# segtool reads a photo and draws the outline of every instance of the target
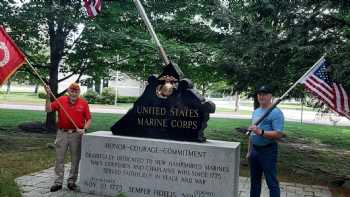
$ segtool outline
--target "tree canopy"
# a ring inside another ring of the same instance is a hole
[[[227,9],[230,14],[222,16],[222,23],[227,23],[230,31],[222,42],[224,49],[221,60],[220,67],[226,73],[226,77],[237,90],[253,92],[256,87],[269,82],[276,90],[276,94],[280,95],[290,87],[310,67],[324,54],[332,64],[333,71],[332,75],[335,80],[344,84],[346,89],[350,90],[349,81],[345,80],[349,73],[349,62],[345,57],[349,47],[349,2],[345,1],[284,1],[263,0],[259,1],[229,1]],[[290,97],[302,97],[304,93],[301,91],[293,91]]]

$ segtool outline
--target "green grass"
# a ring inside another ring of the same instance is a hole
[[[29,103],[36,104],[45,103],[45,100],[43,99],[38,98],[38,95],[34,93],[22,92],[12,92],[8,94],[4,93],[5,92],[0,92],[0,102],[3,103]]]
[[[22,122],[35,120],[38,121],[42,120],[45,114],[42,112],[4,110],[0,109],[0,196],[4,196],[15,197],[20,196],[19,190],[14,181],[14,178],[45,169],[51,167],[54,161],[54,151],[47,148],[47,143],[53,142],[55,135],[31,134],[18,132],[17,125]]]
[[[279,108],[284,109],[288,109],[301,110],[302,106],[301,108],[301,104],[297,103],[280,103],[278,106]],[[310,107],[308,107],[304,105],[303,108],[304,111],[318,111]]]
[[[321,125],[303,124],[287,122],[285,126],[285,130],[288,136],[287,143],[280,143],[279,166],[280,179],[283,181],[291,181],[300,183],[315,184],[328,184],[333,180],[340,177],[344,177],[350,174],[350,167],[349,163],[350,153],[350,127],[337,127]],[[32,111],[0,109],[0,196],[17,196],[18,190],[13,180],[14,178],[52,167],[54,163],[54,153],[53,149],[47,148],[47,143],[52,143],[56,135],[50,134],[40,134],[26,133],[18,130],[17,125],[23,122],[32,121],[43,121],[46,113],[38,111]],[[247,162],[244,158],[247,147],[247,137],[233,130],[237,127],[245,127],[250,124],[251,120],[227,119],[211,118],[208,123],[208,127],[205,131],[207,137],[210,139],[241,142],[241,166],[240,171],[241,175],[248,176],[248,171]],[[91,127],[88,132],[103,130],[108,130],[122,115],[94,113]]]
[[[302,124],[293,122],[286,124],[285,129],[288,133],[290,138],[298,139],[302,139],[309,143],[324,145],[327,145],[334,148],[350,150],[350,127],[338,127],[321,125],[309,124]]]
[[[246,110],[240,110],[237,112],[233,111],[235,110],[231,108],[227,108],[219,107],[218,109],[217,107],[215,112],[218,113],[216,112],[223,113],[230,113],[236,115],[251,115],[252,113],[252,111]]]
[[[37,94],[33,93],[25,92],[12,92],[8,94],[4,93],[5,92],[0,92],[0,103],[22,104],[43,104],[45,103],[45,99],[40,99]],[[117,103],[117,105],[110,105],[94,104],[91,106],[95,106],[103,108],[110,108],[117,107],[123,109],[128,109],[132,107],[132,103]]]
[[[0,169],[0,196],[5,197],[20,197],[21,195],[19,189],[16,184],[14,180],[15,177],[7,171],[3,169]]]
[[[100,107],[101,108],[115,108],[115,107],[123,109],[130,109],[132,107],[133,103],[117,103],[117,105],[110,105],[96,104],[92,104],[92,106]]]

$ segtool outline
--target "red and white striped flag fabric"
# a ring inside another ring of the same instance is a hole
[[[350,115],[349,105],[349,101],[348,96],[345,90],[341,84],[339,84],[333,83],[333,89],[335,93],[335,105],[337,109],[335,110],[341,112],[345,114]]]
[[[310,73],[303,79],[302,79],[300,83],[304,84],[306,89],[322,101],[329,107],[334,111],[343,116],[345,116],[350,120],[350,115],[349,102],[348,95],[345,90],[341,84],[334,83],[330,78],[327,73],[329,65],[323,57]]]
[[[18,69],[26,62],[25,57],[21,51],[17,48],[15,44],[2,26],[0,26],[0,85],[4,84],[7,80],[7,79],[11,77],[13,73],[15,73],[17,69]]]
[[[101,11],[102,5],[101,0],[84,0],[84,5],[87,11],[88,16],[90,17],[94,17],[98,15]]]

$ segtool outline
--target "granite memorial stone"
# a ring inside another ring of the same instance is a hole
[[[80,166],[80,177],[79,184],[82,192],[102,195],[115,196],[123,194],[128,197],[228,197],[238,197],[239,162],[240,158],[239,143],[210,140],[204,143],[168,140],[145,138],[112,135],[109,131],[98,131],[100,132],[90,133],[83,136],[82,151],[82,156]]]

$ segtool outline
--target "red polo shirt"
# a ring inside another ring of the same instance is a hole
[[[81,129],[84,127],[86,120],[87,122],[90,118],[91,120],[91,115],[87,101],[79,97],[76,102],[75,104],[70,104],[69,101],[69,97],[67,96],[62,96],[55,101],[51,103],[51,107],[52,111],[58,111],[58,128],[67,129],[75,129],[75,126],[67,116],[61,107],[58,102],[59,101],[65,110],[70,116],[76,125]]]

